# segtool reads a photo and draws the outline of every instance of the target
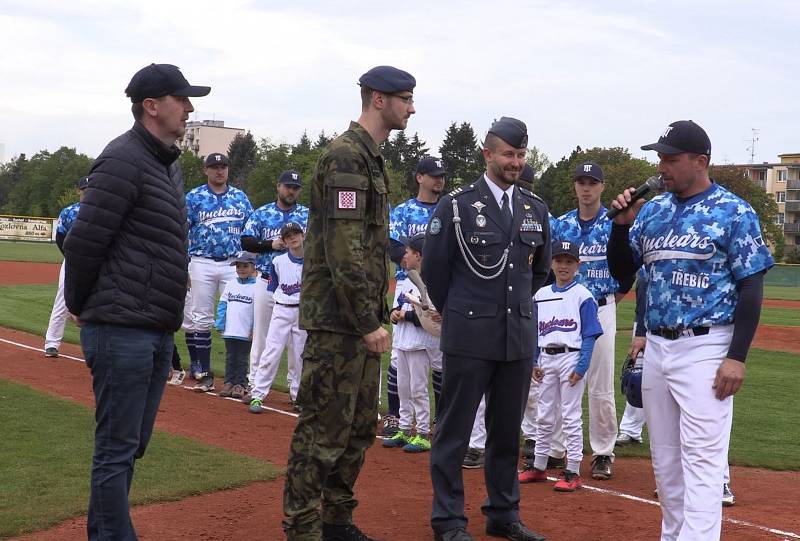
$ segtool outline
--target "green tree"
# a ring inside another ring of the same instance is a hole
[[[14,187],[22,181],[22,171],[27,161],[24,153],[8,162],[0,165],[0,209],[5,208],[9,194]]]
[[[449,188],[456,188],[466,183],[472,182],[480,176],[484,168],[481,150],[478,146],[476,137],[473,128],[468,122],[463,122],[460,126],[453,122],[448,129],[442,144],[439,149],[440,155],[444,163],[451,184]]]
[[[230,143],[228,151],[228,155],[230,163],[229,170],[229,183],[243,190],[247,190],[246,180],[258,163],[258,148],[251,133],[249,131],[244,134],[238,133]]]
[[[584,151],[579,145],[568,157],[562,157],[556,164],[549,167],[534,185],[534,191],[547,202],[553,215],[558,216],[577,207],[577,199],[574,188],[574,171],[581,162],[592,160],[597,162],[603,168],[605,181],[601,200],[607,207],[611,200],[625,188],[632,186],[638,186],[648,177],[655,174],[656,166],[644,160],[632,157],[627,149],[618,147],[608,148],[595,147]]]
[[[258,163],[248,177],[246,183],[248,187],[247,194],[254,208],[275,200],[277,194],[276,190],[277,180],[284,170],[292,168],[291,146],[287,144],[274,144],[268,139],[261,139],[258,145],[258,152],[259,158]],[[305,194],[301,194],[301,200]]]
[[[313,146],[314,149],[320,149],[326,147],[331,141],[337,137],[337,135],[335,132],[332,137],[325,136],[325,130],[322,130]]]
[[[189,152],[182,152],[179,159],[184,178],[184,190],[187,192],[196,187],[207,183],[207,178],[203,171],[203,159]]]
[[[764,239],[774,251],[775,258],[779,260],[783,258],[784,246],[784,240],[782,226],[777,224],[778,206],[773,195],[769,194],[757,184],[751,180],[744,169],[734,166],[722,165],[710,167],[709,174],[715,181],[748,202],[755,211],[759,218]]]
[[[526,163],[531,166],[534,172],[534,178],[539,179],[547,168],[551,166],[552,164],[546,154],[544,154],[538,147],[534,146],[530,148],[529,147],[526,158]]]
[[[305,129],[301,138],[297,144],[292,147],[292,155],[299,155],[311,152],[312,148],[312,143]]]

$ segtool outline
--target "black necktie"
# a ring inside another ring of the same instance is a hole
[[[509,198],[507,192],[504,192],[502,198],[501,216],[506,229],[506,230],[510,231],[512,224],[513,219],[509,204]]]

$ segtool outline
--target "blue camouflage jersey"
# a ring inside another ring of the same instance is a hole
[[[596,300],[618,291],[620,285],[611,275],[608,267],[607,256],[607,247],[610,234],[612,221],[606,217],[606,208],[601,205],[599,212],[593,220],[589,221],[580,220],[577,208],[568,212],[557,219],[556,225],[552,230],[552,239],[557,240],[567,240],[579,246],[580,266],[574,279],[589,290]]]
[[[62,209],[56,223],[56,232],[64,235],[69,231],[78,215],[80,204],[81,203],[77,202]]]
[[[416,198],[412,198],[390,210],[390,238],[404,243],[409,238],[419,233],[426,233],[428,222],[436,207],[436,203],[426,203],[418,201]],[[396,270],[395,279],[400,280],[406,278],[406,271],[398,266]]]
[[[253,212],[247,221],[242,232],[242,236],[251,236],[260,241],[274,239],[279,237],[281,227],[289,221],[297,223],[306,231],[309,209],[301,204],[295,204],[290,210],[283,210],[279,208],[276,202],[271,202],[260,207]],[[272,260],[286,251],[271,251],[257,254],[256,268],[264,275],[269,276],[272,268]]]
[[[229,185],[224,193],[216,194],[205,184],[192,190],[186,195],[187,217],[189,225],[189,255],[220,260],[235,256],[241,249],[240,239],[245,222],[253,211],[252,206],[244,192]]]
[[[648,329],[666,328],[682,329],[700,326],[732,324],[738,299],[736,282],[754,274],[771,268],[774,262],[762,238],[758,217],[749,204],[724,188],[714,183],[708,190],[682,201],[669,192],[658,196],[643,206],[630,230],[630,241],[636,265],[644,265],[648,280],[646,312],[645,316]]]

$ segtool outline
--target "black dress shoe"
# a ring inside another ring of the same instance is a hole
[[[434,532],[434,537],[435,541],[474,541],[474,539],[464,528],[455,528],[442,533],[438,532]]]
[[[513,523],[501,524],[492,522],[488,522],[486,528],[486,534],[490,536],[506,538],[512,541],[546,541],[545,537],[529,530],[522,522],[518,521]]]

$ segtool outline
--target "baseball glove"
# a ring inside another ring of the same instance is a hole
[[[635,407],[642,408],[642,394],[641,390],[642,378],[642,370],[641,366],[636,366],[636,360],[629,357],[624,362],[620,381],[621,387],[621,391],[626,397],[628,403]]]

